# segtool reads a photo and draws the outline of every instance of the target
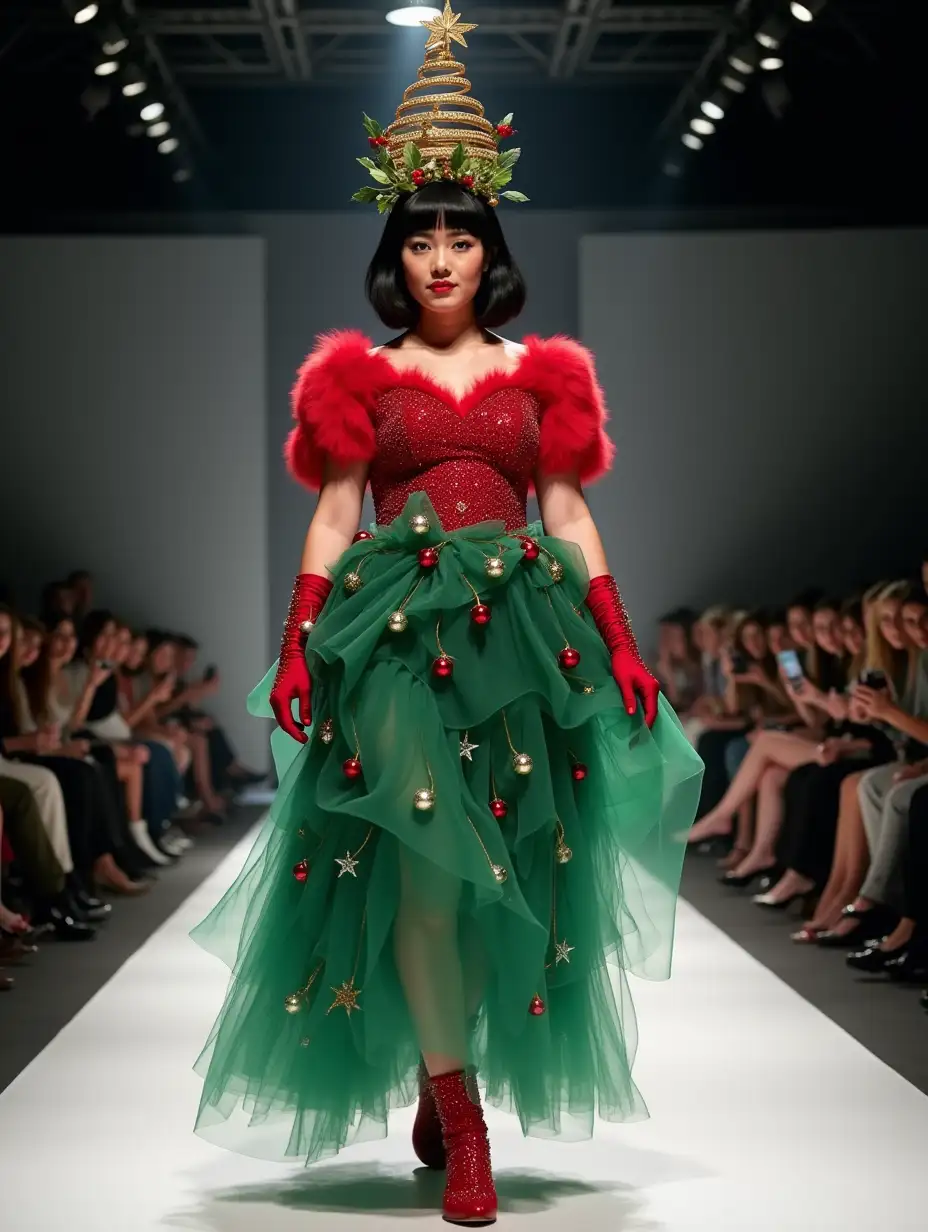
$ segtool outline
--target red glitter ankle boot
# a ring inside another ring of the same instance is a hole
[[[460,1224],[490,1224],[497,1220],[497,1197],[493,1180],[488,1137],[474,1074],[459,1070],[433,1077],[430,1085],[440,1121],[447,1158],[447,1181],[443,1204],[443,1218],[448,1222]]]
[[[429,1075],[424,1063],[420,1060],[419,1071],[419,1102],[412,1135],[413,1148],[418,1158],[426,1167],[437,1170],[444,1170],[446,1166],[446,1154],[442,1134],[442,1128],[435,1102],[431,1089]]]

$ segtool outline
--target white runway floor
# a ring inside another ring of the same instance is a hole
[[[928,1227],[928,1100],[685,905],[680,910],[675,976],[668,984],[633,983],[642,1039],[636,1075],[652,1112],[651,1122],[625,1127],[599,1126],[593,1142],[566,1146],[523,1139],[513,1118],[489,1115],[501,1206],[499,1229],[546,1228],[584,1232],[867,1232],[873,1228],[907,1232]],[[240,847],[0,1097],[0,1222],[5,1232],[154,1232],[165,1228],[210,1232],[384,1232],[410,1226],[425,1232],[446,1226],[434,1212],[442,1191],[438,1177],[415,1177],[409,1138],[412,1110],[396,1116],[387,1141],[363,1145],[310,1169],[258,1163],[205,1144],[190,1133],[199,1087],[190,1067],[221,1002],[227,971],[188,940],[186,931],[205,914],[245,858],[248,842]]]

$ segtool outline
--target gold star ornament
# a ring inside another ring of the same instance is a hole
[[[361,990],[355,988],[353,979],[342,983],[339,987],[332,986],[332,990],[335,994],[335,1000],[327,1011],[327,1015],[337,1008],[344,1008],[349,1018],[353,1011],[362,1009],[357,1002]]]
[[[441,16],[419,23],[429,31],[430,37],[426,45],[427,51],[441,48],[443,56],[450,55],[450,45],[453,40],[466,48],[467,44],[463,35],[477,28],[476,24],[460,22],[460,15],[452,12],[449,0],[445,0],[444,10]]]

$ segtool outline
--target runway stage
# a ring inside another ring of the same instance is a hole
[[[928,1203],[928,1100],[687,905],[680,905],[674,978],[667,985],[632,981],[641,1037],[636,1077],[653,1113],[651,1122],[623,1127],[599,1125],[592,1142],[566,1145],[523,1139],[514,1118],[488,1113],[501,1208],[498,1227],[602,1232],[864,1232],[879,1227],[904,1232],[925,1228]],[[409,1140],[413,1109],[394,1116],[389,1139],[357,1147],[309,1169],[258,1162],[211,1147],[190,1133],[200,1086],[190,1068],[220,1005],[228,972],[186,937],[242,865],[251,838],[240,845],[0,1097],[0,1204],[4,1232],[153,1232],[169,1228],[208,1232],[397,1232],[406,1217],[421,1232],[447,1227],[439,1217],[442,1179],[416,1171]]]

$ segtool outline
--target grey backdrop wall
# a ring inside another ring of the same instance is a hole
[[[203,662],[219,662],[224,683],[214,708],[248,759],[267,764],[266,732],[244,712],[245,695],[267,667],[268,623],[265,290],[264,246],[260,238],[79,238],[0,239],[0,324],[4,381],[0,459],[0,576],[15,582],[24,604],[34,606],[41,584],[76,567],[91,567],[98,581],[97,598],[133,622],[186,631],[203,643]]]
[[[640,627],[647,630],[661,611],[677,604],[784,602],[798,587],[814,583],[843,594],[869,578],[915,575],[928,544],[928,413],[928,355],[921,326],[928,261],[928,231],[839,231],[810,233],[589,236],[581,242],[581,334],[596,352],[614,413],[619,456],[613,482],[590,493]]]

